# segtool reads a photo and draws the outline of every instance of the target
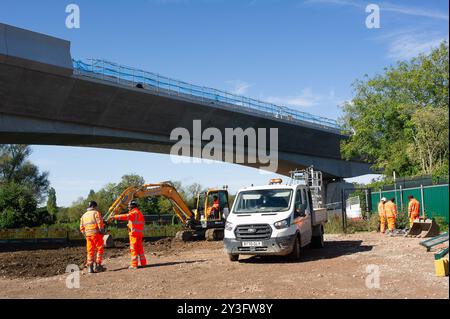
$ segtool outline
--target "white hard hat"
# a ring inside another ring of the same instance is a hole
[[[383,198],[382,196],[381,201],[385,201],[384,202],[388,200],[384,197]]]

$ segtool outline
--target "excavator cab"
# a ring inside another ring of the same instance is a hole
[[[227,190],[209,190],[206,194],[204,204],[205,209],[206,213],[205,215],[205,219],[213,221],[220,221],[225,219],[225,215],[227,215],[229,211],[228,192]],[[216,200],[218,204],[218,209],[215,205]]]
[[[225,189],[221,190],[215,189],[211,189],[206,192],[201,193],[197,195],[197,201],[195,215],[199,231],[203,233],[206,240],[221,240],[223,237],[223,232],[225,224],[225,218],[229,211],[228,191]],[[218,208],[214,205],[216,200],[218,203]]]

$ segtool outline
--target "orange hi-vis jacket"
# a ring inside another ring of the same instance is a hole
[[[384,206],[387,219],[388,218],[396,218],[397,214],[397,211],[396,204],[391,201],[387,201]]]
[[[90,208],[88,208],[87,212],[85,212],[82,216],[80,220],[80,230],[86,237],[91,236],[93,236],[104,231],[104,222],[100,213],[100,212],[94,209]]]
[[[114,216],[114,220],[128,221],[129,235],[132,236],[136,236],[143,235],[145,220],[143,215],[139,210],[138,208],[134,208],[131,210],[126,214],[122,214]]]
[[[385,206],[385,204],[384,203],[380,201],[378,205],[378,212],[380,217],[386,217]]]
[[[408,212],[410,217],[418,217],[420,214],[420,204],[418,200],[414,198],[413,198],[409,201],[408,208]]]

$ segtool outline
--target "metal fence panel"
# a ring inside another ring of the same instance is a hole
[[[388,200],[393,197],[396,198],[397,205],[399,210],[406,212],[408,205],[408,196],[411,195],[419,201],[423,206],[427,217],[443,217],[448,224],[449,220],[449,184],[444,185],[424,186],[423,191],[424,197],[422,201],[421,187],[402,189],[397,189],[397,191],[377,191],[373,190],[371,195],[373,206],[373,212],[378,212],[378,204],[381,198],[385,196]]]
[[[444,218],[448,224],[449,220],[449,186],[448,185],[441,187],[436,187],[424,188],[424,193],[425,211],[427,215],[435,217],[439,216]]]

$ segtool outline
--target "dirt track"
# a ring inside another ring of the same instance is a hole
[[[239,263],[229,263],[221,242],[201,242],[181,243],[166,239],[144,245],[150,263],[150,267],[133,271],[127,270],[129,259],[127,247],[107,250],[105,264],[109,271],[88,276],[83,269],[80,289],[67,289],[65,283],[67,275],[63,273],[67,264],[83,264],[84,248],[80,247],[26,251],[0,252],[0,298],[97,298],[101,295],[105,298],[391,298],[449,298],[449,278],[435,278],[433,256],[418,245],[419,239],[397,237],[389,238],[376,233],[360,233],[351,235],[326,235],[326,248],[319,250],[304,249],[302,261],[292,263],[281,257],[242,257]],[[367,275],[366,270],[367,265],[377,265],[380,270],[380,288],[368,289],[365,284]]]

